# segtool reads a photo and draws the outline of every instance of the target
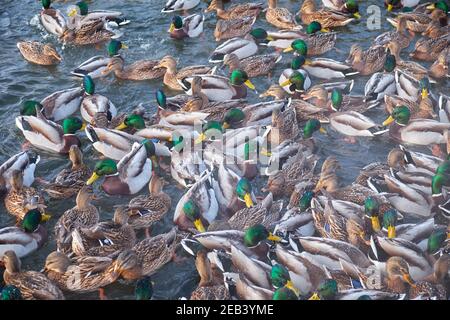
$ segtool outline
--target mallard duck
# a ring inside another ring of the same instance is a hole
[[[106,176],[102,185],[102,189],[107,193],[111,195],[125,195],[134,194],[140,191],[150,180],[152,172],[152,163],[148,158],[148,150],[147,143],[134,143],[130,152],[121,159],[117,165],[113,160],[107,159],[97,162],[92,175],[86,183],[89,185],[93,184],[96,180],[102,176]]]
[[[268,0],[268,8],[266,12],[266,18],[267,22],[273,25],[278,28],[285,29],[289,29],[298,28],[294,15],[288,10],[289,9],[277,7],[277,0]]]
[[[18,170],[22,172],[23,180],[23,186],[30,187],[33,183],[35,179],[34,175],[37,164],[40,162],[40,155],[36,154],[31,151],[23,151],[11,157],[3,163],[0,167],[0,174],[5,181],[5,185],[7,189],[11,188],[10,182],[12,174],[14,170]]]
[[[200,0],[168,0],[165,5],[163,9],[160,11],[163,13],[169,13],[177,11],[186,11],[195,7],[200,3]]]
[[[244,36],[251,31],[252,27],[256,20],[256,17],[244,17],[246,16],[228,20],[217,20],[216,27],[214,31],[214,36],[216,41],[224,40]]]
[[[248,77],[251,78],[263,75],[270,74],[272,70],[275,66],[282,58],[279,53],[271,54],[257,55],[246,58],[241,60],[233,53],[225,55],[224,59],[223,64],[229,66],[230,73],[238,69],[242,70],[247,73]]]
[[[10,182],[11,188],[8,192],[4,200],[5,206],[8,213],[16,217],[18,221],[22,220],[27,212],[31,209],[36,209],[42,210],[45,206],[45,201],[39,191],[32,187],[27,187],[23,185],[23,177],[22,172],[18,170],[14,170],[12,173]]]
[[[397,27],[399,17],[403,17],[406,18],[406,26],[408,30],[415,32],[421,33],[425,31],[429,24],[432,20],[430,16],[429,15],[425,13],[415,12],[404,12],[400,13],[399,13],[397,17],[393,19],[394,18],[387,18],[388,22],[395,27]]]
[[[204,16],[199,14],[194,14],[183,18],[179,16],[175,16],[172,18],[172,22],[168,31],[170,34],[171,38],[182,39],[187,37],[191,38],[198,37],[203,31]]]
[[[51,0],[41,0],[43,8],[40,14],[40,20],[42,25],[48,32],[57,36],[61,36],[67,28],[67,23],[65,18],[60,11],[51,7]]]
[[[274,145],[279,144],[287,140],[294,140],[298,135],[300,130],[297,122],[296,109],[290,106],[286,108],[282,109],[275,109],[272,113],[272,127],[268,134],[267,139],[269,143]]]
[[[395,42],[388,42],[387,47],[390,51],[392,55],[394,55],[396,62],[396,69],[401,71],[413,77],[418,81],[427,76],[428,70],[420,64],[413,61],[405,61],[400,58],[400,46]]]
[[[446,123],[450,123],[450,97],[445,95],[441,94],[439,98],[439,111],[438,116],[439,114],[439,121],[442,122]]]
[[[99,222],[99,211],[91,202],[95,197],[92,191],[92,188],[88,186],[84,186],[79,191],[76,198],[76,206],[64,212],[62,216],[58,220],[55,226],[55,235],[57,248],[61,252],[69,253],[71,251],[72,235],[72,231],[77,228],[87,228],[92,227]]]
[[[230,300],[230,294],[227,287],[223,284],[223,277],[218,277],[217,273],[215,273],[212,267],[206,252],[204,250],[200,250],[197,254],[195,264],[198,273],[200,277],[200,280],[197,287],[191,294],[190,300]]]
[[[150,179],[149,186],[149,195],[141,195],[131,199],[128,205],[129,215],[129,219],[128,223],[135,229],[147,228],[154,224],[155,222],[160,220],[169,210],[171,207],[171,198],[163,190],[163,186],[168,183],[153,172],[152,178]]]
[[[450,129],[450,124],[427,119],[415,119],[410,121],[411,113],[409,109],[405,106],[395,107],[388,119],[383,122],[384,126],[391,124],[389,131],[391,137],[400,142],[421,145],[425,145],[447,143],[447,141],[444,136],[444,132]]]
[[[450,31],[449,27],[446,23],[447,19],[447,14],[441,10],[433,10],[431,14],[431,18],[432,20],[429,24],[426,29],[422,34],[424,36],[431,38],[437,38],[444,35],[449,33]]]
[[[175,209],[173,221],[182,230],[188,230],[194,226],[199,232],[204,232],[205,228],[204,224],[207,222],[208,224],[212,223],[218,214],[219,206],[218,201],[216,198],[216,193],[212,186],[211,173],[207,171],[199,180],[195,182],[179,201]]]
[[[263,8],[261,3],[252,3],[236,4],[231,6],[224,11],[223,0],[212,0],[209,5],[205,12],[210,12],[215,11],[218,18],[226,20],[244,17],[248,16],[249,17],[257,17]]]
[[[255,54],[258,50],[258,42],[266,40],[270,40],[271,38],[264,29],[260,28],[256,28],[247,33],[244,38],[238,37],[230,39],[226,41],[215,49],[209,58],[209,62],[214,63],[218,63],[223,62],[223,57],[227,54],[233,53],[237,55],[239,59],[243,59],[251,56]]]
[[[337,112],[331,113],[329,117],[330,121],[330,125],[337,131],[342,134],[349,136],[360,136],[373,137],[382,134],[388,130],[382,128],[371,119],[355,111],[351,111],[341,112]]]
[[[255,87],[249,79],[247,74],[242,70],[238,69],[233,71],[228,79],[222,76],[212,75],[201,75],[202,81],[202,92],[207,96],[210,101],[223,101],[233,99],[245,98],[247,94],[247,87],[255,91]],[[186,77],[181,80],[181,84],[184,90],[190,95],[191,90],[191,83],[194,77]]]
[[[54,153],[67,154],[69,151],[71,146],[74,145],[80,146],[81,144],[79,138],[75,135],[76,131],[83,129],[83,122],[78,118],[73,117],[64,119],[62,126],[46,119],[40,110],[36,109],[37,116],[18,116],[15,120],[16,126],[21,130],[28,142],[37,147]]]
[[[387,8],[387,11],[391,12],[394,8],[396,9],[404,7],[412,8],[418,5],[420,1],[418,0],[385,0],[385,2],[384,3]]]
[[[170,89],[178,91],[184,90],[179,82],[186,77],[190,77],[194,75],[201,75],[209,73],[212,69],[210,67],[202,65],[192,66],[186,67],[178,71],[176,70],[177,63],[172,56],[164,56],[160,61],[154,68],[165,68],[166,70],[163,81]]]
[[[306,63],[306,59],[302,56],[297,56],[292,59],[291,63],[290,68],[284,69],[280,76],[278,80],[279,85],[288,93],[291,95],[295,93],[295,91],[308,90],[311,86],[311,80],[307,71],[301,69],[302,67]]]
[[[20,289],[13,285],[7,285],[2,288],[0,300],[23,300],[22,293],[21,295]]]
[[[14,251],[18,258],[22,258],[39,249],[47,241],[47,231],[45,227],[41,225],[41,222],[48,220],[50,216],[42,214],[38,209],[31,209],[24,216],[20,227],[16,226],[12,227],[7,227],[0,229],[0,256],[3,256],[4,253],[8,251]]]
[[[310,75],[316,78],[323,79],[328,79],[343,78],[354,75],[359,73],[353,70],[352,71],[352,67],[346,64],[332,59],[324,58],[316,58],[306,61],[303,67],[308,73]]]
[[[61,36],[60,35],[60,40],[65,44],[72,44],[81,46],[102,43],[110,40],[112,37],[117,36],[114,32],[107,29],[106,22],[102,20],[93,20],[88,22],[77,29],[65,29]]]
[[[364,94],[368,99],[376,101],[380,101],[388,95],[396,94],[397,90],[394,73],[393,75],[392,72],[396,66],[396,59],[394,55],[388,55],[386,58],[383,72],[377,72],[373,74],[367,82],[364,89]]]
[[[21,268],[21,262],[14,251],[6,251],[3,256],[2,260],[6,269],[3,275],[4,280],[7,285],[14,285],[19,289],[24,299],[31,300],[65,300],[64,296],[60,289],[50,280],[45,275],[40,272],[32,271],[23,271]]]
[[[337,38],[337,34],[333,32],[321,33],[323,32],[318,32],[321,28],[320,24],[315,21],[308,25],[307,32],[307,36],[302,39],[297,39],[293,40],[289,46],[282,51],[285,52],[289,52],[294,51],[294,53],[306,56],[320,55],[325,53],[329,51],[334,48]]]
[[[89,75],[93,79],[105,76],[108,73],[103,73],[103,71],[107,70],[107,67],[112,57],[119,56],[119,50],[129,48],[120,41],[112,38],[107,47],[108,56],[104,56],[100,55],[92,57],[81,64],[70,73],[73,75],[79,77],[83,77]]]
[[[140,279],[136,282],[135,289],[135,296],[136,300],[151,300],[151,299],[153,295],[153,284],[151,280],[151,277],[147,276]]]
[[[450,76],[448,69],[449,67],[449,60],[450,50],[446,50],[442,51],[435,62],[431,65],[429,73],[430,76],[436,79],[442,79]]]
[[[395,107],[404,105],[408,107],[411,113],[411,119],[429,119],[436,118],[437,114],[434,111],[433,103],[428,97],[424,99],[420,98],[420,102],[417,102],[394,95],[386,95],[384,98],[386,111],[390,114]],[[440,122],[445,122],[444,120]]]
[[[447,285],[446,280],[449,269],[449,254],[443,254],[435,263],[433,267],[434,272],[422,281],[414,282],[414,285],[410,287],[409,294],[410,298],[413,299],[421,298],[422,299],[428,299],[447,300],[447,290],[446,292]]]
[[[113,220],[100,222],[92,226],[74,228],[71,234],[72,240],[71,246],[74,253],[78,256],[107,256],[114,257],[122,251],[127,250],[132,248],[136,242],[136,235],[133,227],[128,224],[129,215],[126,207],[120,206],[115,210]]]
[[[47,257],[45,262],[44,271],[47,277],[51,280],[62,290],[70,292],[84,293],[99,290],[100,292],[100,298],[102,298],[103,287],[115,282],[119,277],[128,272],[132,272],[137,268],[138,262],[135,254],[129,250],[123,252],[115,259],[107,257],[86,256],[80,257],[75,257],[72,261],[67,255],[62,252],[56,251],[51,252]],[[76,276],[77,281],[73,281]]]
[[[349,15],[334,11],[323,9],[317,11],[314,0],[305,0],[300,8],[299,15],[301,19],[304,24],[308,24],[314,21],[318,22],[325,28],[332,28],[337,27],[344,26],[355,20],[355,18],[349,17]]]
[[[323,6],[329,9],[342,12],[344,13],[353,15],[356,19],[360,19],[361,17],[358,4],[356,0],[322,0],[322,2]]]
[[[28,61],[40,65],[55,65],[61,63],[62,57],[58,53],[51,45],[47,44],[43,44],[39,42],[35,41],[21,41],[16,44],[22,56]]]
[[[64,199],[69,198],[77,194],[84,185],[86,180],[89,178],[92,172],[85,164],[83,161],[83,156],[81,150],[76,145],[72,145],[69,150],[69,158],[71,162],[71,167],[64,169],[54,178],[53,182],[48,183],[44,183],[44,190],[51,198],[58,199]]]
[[[43,115],[46,119],[54,121],[60,121],[69,117],[73,114],[78,111],[81,105],[83,99],[88,92],[94,88],[90,86],[88,86],[86,81],[86,86],[84,85],[78,88],[67,89],[55,92],[44,98],[41,102],[42,107],[41,111]]]
[[[97,10],[91,11],[85,1],[81,1],[73,5],[69,6],[67,10],[68,20],[68,24],[69,28],[74,29],[78,29],[83,25],[90,22],[97,20],[112,21],[119,25],[124,25],[130,22],[125,20],[122,13],[117,11]]]
[[[450,33],[434,39],[421,38],[416,42],[414,50],[410,55],[412,58],[420,60],[429,61],[435,61],[438,57],[441,52],[449,46],[450,40]]]
[[[362,75],[369,75],[379,71],[382,69],[385,63],[386,55],[386,49],[382,46],[378,46],[370,47],[368,50],[364,51],[356,44],[351,47],[349,56],[346,62],[351,64],[352,68],[356,70]]]
[[[411,41],[414,36],[413,32],[407,30],[406,25],[407,22],[406,17],[399,16],[397,23],[397,27],[395,31],[388,31],[377,36],[373,41],[372,45],[376,46],[379,45],[383,46],[391,42],[395,42],[399,47],[401,49],[407,48]]]
[[[103,76],[113,72],[116,77],[120,79],[137,81],[157,79],[161,77],[165,74],[164,68],[154,68],[159,64],[159,60],[142,60],[136,61],[129,65],[124,65],[124,60],[120,56],[116,56],[111,58],[108,63],[105,69],[101,72]]]

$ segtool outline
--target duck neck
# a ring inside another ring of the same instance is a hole
[[[268,5],[269,9],[275,9],[277,6],[277,0],[268,0]]]
[[[401,294],[406,293],[408,289],[408,285],[401,279],[397,277],[393,278],[388,278],[387,281],[387,288],[392,292]]]
[[[233,71],[240,68],[240,62],[238,57],[236,56],[233,57],[228,59],[227,64],[229,67],[230,72],[234,72]]]
[[[68,153],[72,145],[76,145],[79,147],[81,147],[81,143],[78,137],[74,134],[64,134],[63,139],[63,147],[60,153]]]
[[[303,14],[310,14],[314,12],[316,8],[315,9],[315,4],[313,0],[304,0],[304,1],[301,7],[300,12]]]

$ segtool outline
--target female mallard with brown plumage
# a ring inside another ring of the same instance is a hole
[[[218,18],[222,19],[227,20],[245,17],[257,17],[262,9],[262,3],[251,3],[235,4],[231,6],[224,10],[223,1],[221,0],[212,0],[209,5],[205,12],[210,12],[215,11]]]
[[[314,0],[305,0],[300,8],[299,15],[301,19],[304,24],[309,24],[314,21],[319,22],[323,28],[332,28],[337,27],[344,26],[355,20],[355,19],[346,14],[335,11],[323,9],[317,10]]]
[[[60,217],[55,226],[55,238],[57,247],[59,251],[67,253],[71,252],[72,236],[72,231],[77,228],[88,228],[96,225],[99,221],[99,211],[91,202],[95,197],[92,191],[92,187],[85,186],[80,189],[76,198],[76,206],[64,212],[64,214]]]
[[[369,75],[376,72],[380,71],[384,67],[386,56],[386,49],[382,46],[378,46],[370,47],[368,50],[364,51],[356,44],[351,47],[349,56],[346,62],[350,63],[352,67],[356,70],[362,75]]]
[[[22,56],[28,61],[40,65],[55,65],[61,62],[62,58],[54,48],[49,44],[43,44],[39,42],[35,41],[21,41],[16,44]]]
[[[408,47],[411,41],[414,36],[414,33],[407,30],[406,27],[406,17],[399,17],[397,27],[395,31],[389,31],[381,34],[374,39],[372,45],[385,45],[390,42],[394,42],[398,45],[401,50]]]
[[[218,20],[214,32],[214,36],[216,41],[224,40],[239,37],[245,36],[247,34],[251,31],[252,27],[256,20],[256,17],[241,17],[228,20]]]
[[[69,198],[78,193],[81,188],[85,185],[85,181],[89,178],[92,173],[90,169],[83,163],[83,155],[79,147],[75,145],[71,145],[69,152],[69,158],[72,163],[71,167],[62,170],[55,178],[53,182],[49,183],[44,183],[44,190],[51,198],[58,199],[62,199]]]
[[[300,39],[296,39],[291,42],[290,46],[286,47],[283,52],[287,52],[294,51],[295,54],[300,55],[307,56],[320,55],[325,53],[333,49],[336,43],[337,37],[337,33],[333,32],[328,32],[328,30],[323,29],[320,23],[316,21],[312,21],[307,27],[307,34]]]
[[[94,20],[83,25],[78,29],[66,29],[60,37],[62,42],[81,46],[102,43],[110,40],[115,34],[114,32],[110,31],[105,28],[105,22],[101,20]]]
[[[2,260],[5,266],[5,270],[3,276],[4,281],[8,285],[13,285],[19,289],[24,299],[31,300],[65,300],[64,296],[60,289],[49,279],[45,275],[40,272],[32,271],[23,271],[21,268],[21,262],[14,252],[15,251],[8,251],[4,253]]]
[[[263,75],[269,74],[275,66],[282,58],[280,54],[278,53],[259,55],[252,56],[241,60],[234,54],[233,53],[225,55],[224,59],[223,64],[228,66],[230,73],[237,69],[242,70],[246,72],[249,78],[251,78]]]
[[[413,77],[417,80],[419,80],[428,75],[428,70],[420,64],[416,62],[412,61],[406,61],[401,59],[400,54],[401,49],[398,43],[394,41],[392,41],[387,44],[387,48],[389,49],[391,54],[395,57],[396,68]]]
[[[436,79],[442,79],[448,77],[450,77],[449,71],[450,49],[447,49],[442,51],[435,62],[431,65],[429,73],[430,76]]]
[[[32,187],[27,187],[23,185],[23,177],[22,172],[18,170],[13,170],[10,183],[11,184],[11,188],[8,192],[4,200],[5,207],[8,213],[16,217],[18,221],[22,220],[25,215],[30,209],[34,209],[36,208],[41,210],[45,207],[45,203],[44,198],[39,192],[39,191]]]
[[[114,56],[116,57],[112,57],[106,67],[106,69],[102,71],[102,75],[106,75],[113,72],[116,77],[120,79],[137,81],[157,79],[161,77],[165,74],[164,68],[154,68],[159,64],[159,60],[140,60],[125,66],[123,58],[119,56]]]
[[[163,81],[166,86],[173,90],[182,91],[183,89],[179,82],[183,79],[195,75],[200,75],[207,74],[211,71],[211,67],[206,66],[202,65],[186,67],[177,71],[177,63],[172,56],[164,56],[160,61],[154,68],[165,68],[166,70]]]
[[[438,58],[439,54],[449,46],[450,42],[450,33],[442,36],[438,38],[432,39],[422,38],[417,41],[415,45],[414,51],[410,55],[411,57],[419,60],[430,61],[434,61]]]
[[[266,18],[267,22],[273,25],[278,28],[285,29],[290,29],[298,27],[298,26],[295,20],[295,17],[288,9],[279,7],[277,5],[277,0],[268,0],[268,8],[266,12]]]

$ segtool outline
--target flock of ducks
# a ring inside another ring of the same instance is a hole
[[[176,257],[176,250],[181,247],[194,257],[200,280],[190,299],[449,299],[449,212],[450,163],[447,159],[450,124],[450,97],[431,91],[448,76],[449,49],[448,4],[444,1],[422,4],[415,0],[386,0],[384,11],[394,29],[377,36],[367,50],[353,44],[346,62],[316,57],[335,48],[342,27],[361,19],[356,0],[322,0],[322,8],[313,0],[301,0],[298,13],[293,13],[271,0],[267,4],[246,2],[224,6],[223,0],[212,0],[206,10],[218,17],[213,38],[222,42],[210,55],[209,64],[179,68],[174,57],[128,63],[119,52],[127,47],[118,39],[119,30],[129,22],[121,12],[91,11],[84,0],[69,7],[67,17],[48,0],[43,0],[40,21],[45,30],[66,44],[81,46],[107,42],[107,54],[93,57],[72,70],[72,74],[82,80],[82,85],[51,94],[41,101],[26,100],[14,122],[27,141],[24,150],[0,165],[0,178],[6,211],[17,219],[17,225],[0,229],[0,254],[4,265],[2,299],[64,299],[64,294],[98,291],[101,298],[106,298],[104,288],[115,281],[135,282],[136,299],[150,299],[153,291],[150,276]],[[333,157],[325,158],[320,168],[314,134],[325,133],[324,125],[349,138],[388,135],[400,144],[389,153],[385,162],[372,163],[363,168],[353,184],[342,186],[339,180],[340,163]],[[161,90],[156,91],[157,113],[149,115],[142,106],[127,114],[96,91],[95,80],[110,75],[132,81],[160,79],[165,88],[183,93],[169,97]],[[175,42],[203,34],[204,15],[200,13],[189,15],[186,11],[195,9],[201,0],[168,0],[161,13],[174,13],[168,32]],[[33,178],[40,159],[36,149],[68,156],[71,164],[51,181]],[[16,45],[25,59],[39,65],[55,65],[63,59],[50,44],[24,41]],[[271,74],[282,57],[292,63],[260,97],[270,97],[274,100],[247,104],[247,89],[256,90],[250,79]],[[36,252],[48,240],[47,219],[57,219],[53,234],[56,250],[49,254],[41,271],[22,270],[20,259]],[[103,220],[93,201],[98,198],[92,187],[97,184],[110,196],[134,196],[129,202],[116,207],[112,220]],[[100,158],[93,168],[84,165],[79,131],[83,131]],[[59,215],[46,213],[47,199],[76,199],[76,206]],[[173,211],[173,228],[166,233],[151,235],[150,227]],[[364,95],[351,95],[354,76],[369,75]],[[163,187],[173,180],[185,191],[176,204]],[[364,114],[371,109],[386,113],[387,119],[380,125]],[[408,145],[430,146],[433,156],[411,150]],[[416,43],[408,61],[401,58],[412,41]],[[265,20],[270,31],[252,26],[257,19]],[[266,46],[272,53],[257,55],[260,46]],[[256,190],[256,181],[265,176],[263,189]],[[427,69],[419,61],[433,61]],[[135,195],[147,187],[149,191]]]

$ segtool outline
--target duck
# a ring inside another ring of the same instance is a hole
[[[46,228],[42,224],[42,222],[47,221],[50,217],[50,216],[43,214],[37,209],[30,209],[24,216],[20,226],[5,227],[0,229],[0,256],[3,256],[6,251],[13,251],[19,259],[27,256],[41,248],[47,240],[48,236]]]
[[[357,19],[358,19],[362,18],[359,12],[359,7],[357,1],[353,0],[322,0],[322,3],[324,7],[332,10],[339,11],[343,13],[350,14]]]
[[[99,222],[92,226],[74,228],[71,234],[72,240],[71,247],[74,254],[78,256],[86,256],[105,257],[103,256],[115,257],[122,251],[131,249],[136,242],[136,235],[133,227],[128,224],[129,215],[125,206],[119,206],[116,209],[112,220]]]
[[[80,149],[77,145],[72,145],[69,150],[69,158],[71,162],[71,166],[62,170],[53,180],[53,182],[48,183],[44,183],[44,190],[52,199],[65,199],[70,198],[78,193],[83,187],[86,181],[92,173],[88,166],[84,163],[82,151]]]
[[[382,46],[378,46],[370,47],[368,50],[364,51],[356,44],[351,46],[349,57],[346,61],[352,66],[352,68],[358,71],[360,75],[370,75],[381,70],[385,64],[386,54],[386,49]]]
[[[419,102],[414,101],[395,95],[386,95],[384,98],[386,111],[390,114],[395,107],[404,105],[408,107],[411,113],[411,119],[432,119],[437,117],[437,115],[434,111],[433,102],[427,97],[423,99],[421,97]]]
[[[168,0],[165,5],[163,9],[160,11],[163,13],[169,13],[179,11],[186,11],[191,9],[197,6],[200,2],[200,0]]]
[[[247,73],[249,78],[257,77],[263,75],[270,74],[275,65],[280,61],[282,57],[279,53],[257,55],[245,58],[241,60],[233,53],[225,55],[224,59],[223,64],[228,66],[231,73],[232,72],[238,69],[242,70]]]
[[[107,42],[118,35],[110,30],[107,26],[106,21],[100,20],[93,20],[82,25],[77,29],[66,29],[60,37],[60,41],[64,44],[71,44],[79,46],[84,46]]]
[[[236,37],[228,40],[218,46],[212,53],[209,58],[209,63],[219,63],[223,62],[223,59],[226,54],[234,53],[240,60],[251,56],[257,53],[258,49],[258,44],[263,41],[273,39],[268,35],[267,31],[261,28],[255,28],[243,37]]]
[[[399,45],[395,42],[388,42],[387,47],[395,58],[396,64],[395,68],[410,76],[419,81],[423,78],[427,76],[429,71],[419,63],[412,61],[405,61],[400,58],[400,53],[401,49]]]
[[[119,254],[117,258],[90,256],[75,257],[71,259],[65,253],[58,251],[51,252],[46,258],[43,271],[46,276],[62,290],[66,292],[85,293],[98,290],[100,299],[104,299],[104,287],[114,282],[128,272],[133,272],[137,267],[137,259],[135,254],[128,250]],[[78,281],[72,281],[73,277],[77,277]]]
[[[37,116],[18,116],[15,120],[16,125],[22,132],[28,142],[36,147],[53,153],[66,154],[69,152],[71,146],[74,145],[80,146],[81,144],[79,139],[75,134],[78,130],[82,130],[84,125],[80,119],[75,117],[67,118],[63,120],[62,126],[45,118],[45,117],[40,110],[36,109]]]
[[[12,215],[16,217],[17,221],[21,221],[24,217],[27,212],[31,209],[36,209],[43,210],[45,207],[45,202],[44,198],[39,191],[32,187],[27,187],[23,185],[23,177],[22,172],[18,170],[14,170],[12,173],[10,182],[11,188],[6,195],[4,202],[7,212]]]
[[[28,61],[35,64],[47,66],[58,65],[62,60],[62,58],[52,45],[48,44],[44,44],[40,42],[36,41],[21,41],[17,43],[18,49],[24,58]]]
[[[265,15],[266,21],[272,25],[278,28],[283,29],[289,29],[298,28],[298,26],[294,16],[288,9],[277,6],[277,0],[268,0],[268,8]]]
[[[82,63],[71,72],[72,75],[78,77],[82,77],[89,75],[93,79],[99,78],[107,75],[107,73],[103,73],[106,69],[112,57],[119,56],[119,51],[122,49],[126,49],[129,47],[122,42],[116,39],[111,39],[107,46],[108,56],[98,55],[88,59]]]
[[[422,34],[422,36],[425,36],[431,38],[437,38],[444,35],[449,33],[449,28],[446,23],[447,19],[447,15],[444,11],[440,10],[433,10],[430,16],[432,21],[429,24],[426,29]]]
[[[368,99],[376,101],[380,101],[384,99],[387,95],[392,95],[396,93],[397,89],[395,79],[393,72],[396,66],[396,57],[393,55],[388,55],[386,58],[383,72],[377,72],[373,74],[367,82],[364,88],[364,94]]]
[[[244,17],[234,18],[236,19],[225,20],[221,19],[217,21],[214,33],[215,40],[218,41],[225,40],[237,37],[241,37],[244,36],[251,31],[252,27],[256,20],[256,17],[248,17]]]
[[[345,26],[355,20],[355,18],[349,16],[349,15],[334,11],[325,9],[317,10],[314,0],[305,0],[302,5],[298,14],[304,24],[308,24],[313,21],[317,21],[321,24],[323,28],[331,28]]]
[[[203,232],[206,230],[205,225],[210,224],[215,220],[219,212],[219,204],[216,195],[216,189],[213,188],[212,171],[206,171],[189,189],[178,202],[175,209],[173,221],[178,226],[180,230],[187,230],[195,228],[198,232]]]
[[[389,12],[393,10],[394,8],[396,9],[404,7],[412,8],[418,5],[420,1],[416,0],[385,0],[385,6],[387,7],[387,11]]]
[[[444,79],[450,77],[450,75],[448,71],[449,63],[448,57],[450,52],[450,50],[446,50],[442,51],[435,62],[431,65],[429,72],[429,74],[432,78],[437,79]]]
[[[51,0],[42,0],[41,2],[43,7],[40,13],[39,18],[42,25],[48,33],[58,36],[61,36],[67,28],[67,22],[60,10],[52,8],[51,5]]]
[[[103,71],[101,71],[102,75],[106,75],[113,72],[116,78],[124,80],[140,81],[158,79],[162,77],[165,73],[164,68],[154,68],[159,64],[159,60],[139,60],[132,63],[133,64],[126,65],[123,59],[119,55],[111,58]]]
[[[152,163],[148,158],[147,143],[134,143],[132,146],[131,151],[122,158],[117,165],[112,159],[105,159],[98,162],[95,166],[93,173],[86,183],[87,185],[91,185],[98,179],[103,176],[106,176],[102,184],[102,188],[108,195],[131,195],[139,192],[149,181],[152,173]]]
[[[423,12],[411,12],[400,12],[396,18],[387,18],[387,21],[396,28],[398,24],[399,17],[404,17],[406,20],[406,25],[407,29],[413,32],[420,33],[424,33],[427,28],[432,21],[431,17],[427,14]]]
[[[24,299],[29,300],[64,300],[65,298],[61,290],[49,279],[41,272],[31,271],[25,271],[21,269],[21,262],[14,251],[9,250],[4,253],[2,260],[5,266],[5,271],[3,275],[4,280],[7,285],[13,285],[19,289]]]
[[[154,68],[162,68],[166,69],[163,80],[164,84],[173,90],[178,91],[182,91],[183,89],[179,81],[187,77],[190,77],[196,75],[202,75],[207,74],[211,72],[211,68],[207,66],[201,65],[185,67],[177,72],[177,63],[172,56],[164,56]]]
[[[379,35],[373,40],[372,45],[378,45],[382,46],[387,44],[391,42],[395,42],[399,47],[401,49],[407,48],[410,44],[411,41],[414,36],[413,32],[407,30],[407,25],[406,27],[407,22],[406,17],[399,16],[397,23],[397,27],[395,31],[388,31]]]
[[[151,299],[153,295],[153,284],[150,276],[146,276],[148,277],[142,277],[144,278],[138,280],[136,283],[134,292],[136,300],[151,300]]]
[[[1,300],[23,300],[23,298],[20,291],[16,286],[12,285],[7,285],[3,287],[1,293]]]
[[[174,16],[168,31],[170,33],[170,37],[176,39],[182,39],[187,37],[192,38],[198,37],[202,34],[203,30],[204,16],[199,14],[194,14],[183,18],[179,16]]]
[[[324,58],[315,58],[313,59],[308,59],[302,67],[313,77],[320,79],[340,79],[355,75],[359,72],[352,70],[352,67],[346,64],[332,59]]]
[[[89,83],[85,81],[81,87],[62,90],[53,93],[43,99],[40,103],[42,107],[41,111],[43,115],[46,119],[54,121],[60,121],[65,119],[71,116],[78,111],[85,96],[86,95],[93,90],[93,82]],[[36,116],[36,111],[34,115]]]
[[[30,188],[35,180],[35,173],[36,167],[40,161],[40,156],[30,150],[20,152],[12,156],[7,160],[0,166],[0,174],[3,178],[7,189],[12,188],[10,183],[12,174],[14,170],[18,170],[22,172],[23,180],[23,185]]]
[[[206,13],[215,11],[218,18],[222,19],[227,20],[244,17],[257,17],[260,13],[263,8],[261,3],[252,3],[236,4],[231,6],[224,11],[223,0],[212,0],[209,5],[205,10]]]
[[[384,126],[391,124],[389,128],[389,135],[394,139],[402,143],[421,145],[439,144],[448,143],[443,133],[450,128],[448,123],[440,123],[439,121],[427,119],[415,119],[410,121],[411,113],[407,106],[396,106],[393,110],[390,116],[383,123]]]
[[[435,61],[439,55],[444,49],[448,48],[450,39],[450,34],[446,34],[442,36],[434,39],[430,39],[422,38],[417,41],[415,45],[414,52],[410,53],[410,57],[418,60],[429,61]]]
[[[300,131],[297,121],[296,110],[295,108],[289,106],[283,109],[279,108],[273,110],[272,115],[272,125],[267,137],[268,142],[272,144],[282,143],[287,140],[294,140],[298,135]]]
[[[306,59],[302,56],[297,56],[292,59],[291,63],[290,68],[283,70],[278,80],[279,85],[289,94],[292,95],[299,90],[308,90],[311,86],[312,82],[307,71],[300,69],[306,64]]]
[[[449,254],[444,254],[438,258],[433,267],[434,272],[425,279],[421,281],[415,282],[413,286],[411,286],[409,291],[409,295],[411,299],[415,299],[419,298],[424,299],[428,299],[445,300],[447,297],[447,290],[446,292],[447,284],[447,278],[449,258]]]
[[[70,5],[67,10],[68,20],[68,27],[72,29],[79,29],[83,25],[93,21],[99,20],[103,20],[107,22],[113,22],[121,26],[129,23],[129,21],[124,19],[122,13],[117,11],[99,10],[90,10],[88,4],[84,1],[79,1],[74,5]]]
[[[245,98],[247,94],[247,87],[255,91],[255,87],[249,78],[246,72],[237,68],[236,70],[232,71],[228,80],[226,77],[215,75],[200,75],[202,79],[202,87],[201,92],[205,94],[210,101],[223,101],[233,99],[238,99]],[[191,84],[193,77],[191,76],[182,79],[180,84],[186,93],[190,94],[191,88]]]
[[[129,219],[128,223],[134,228],[137,229],[148,228],[158,221],[162,219],[166,213],[170,210],[172,201],[169,195],[163,191],[163,186],[168,183],[164,180],[153,171],[148,187],[149,187],[149,195],[140,195],[130,200],[127,209],[129,212]]]
[[[58,220],[54,228],[55,238],[57,247],[59,252],[69,253],[71,252],[72,236],[72,231],[77,228],[87,228],[92,227],[99,222],[99,210],[90,202],[96,198],[91,187],[84,185],[78,192],[76,198],[76,205],[72,208],[65,211]]]
[[[310,56],[319,55],[323,54],[333,49],[336,43],[337,38],[337,34],[333,32],[327,32],[325,33],[317,31],[321,30],[321,26],[318,22],[314,21],[308,25],[307,30],[307,36],[302,39],[297,39],[293,40],[289,46],[282,51],[285,52],[289,52],[294,51],[295,54],[306,55]]]

